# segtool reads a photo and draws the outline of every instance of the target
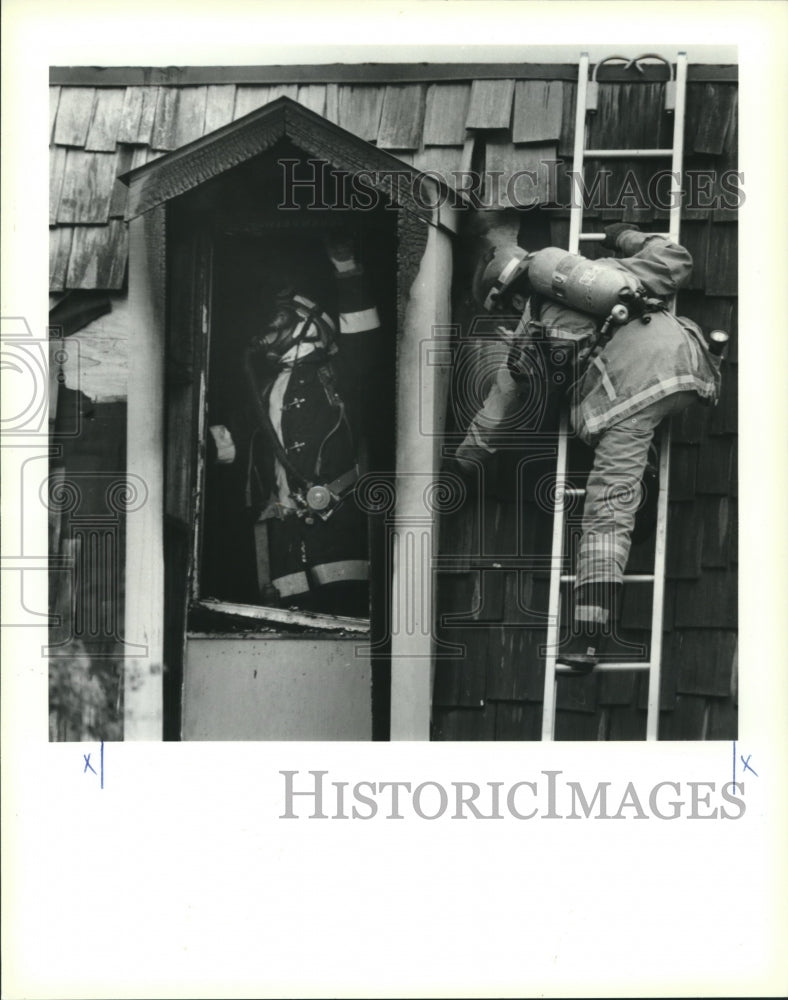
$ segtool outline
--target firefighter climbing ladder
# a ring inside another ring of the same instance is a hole
[[[588,159],[600,160],[618,158],[662,158],[671,160],[672,184],[668,237],[675,242],[679,242],[681,203],[680,197],[683,150],[687,64],[686,52],[677,55],[675,75],[665,86],[665,109],[673,112],[673,149],[585,149],[586,113],[596,111],[598,93],[597,72],[602,62],[623,61],[638,68],[641,61],[648,58],[665,61],[661,56],[645,55],[632,60],[619,56],[608,57],[596,65],[593,79],[589,82],[589,57],[586,52],[581,55],[579,66],[573,160],[573,178],[582,180],[584,162]],[[595,671],[628,670],[649,671],[646,740],[656,740],[658,736],[667,525],[670,446],[670,427],[667,421],[661,429],[656,537],[653,574],[624,575],[627,583],[653,583],[649,660],[641,662],[600,662]],[[553,527],[542,731],[542,740],[554,740],[557,674],[571,672],[571,668],[556,664],[560,629],[561,583],[573,583],[575,575],[565,573],[564,552],[565,508],[570,497],[584,495],[584,490],[571,489],[566,485],[567,470],[568,434],[567,415],[564,411],[559,432],[556,471],[556,504]],[[570,214],[569,251],[578,254],[580,242],[603,240],[604,234],[582,233],[583,197],[573,198]]]

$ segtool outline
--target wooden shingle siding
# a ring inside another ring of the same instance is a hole
[[[156,150],[168,151],[175,148],[175,137],[179,99],[179,92],[177,88],[167,87],[162,87],[159,91],[152,128],[150,142],[151,147]]]
[[[128,253],[128,232],[126,223],[112,219],[107,226],[75,226],[66,279],[67,287],[83,289],[121,289],[124,280]]]
[[[57,222],[57,217],[65,173],[66,161],[68,153],[67,147],[57,146],[51,149],[49,167],[50,176],[49,199],[49,224],[53,227]]]
[[[714,237],[709,244],[706,265],[707,277],[705,290],[707,295],[719,295],[728,296],[736,294],[738,278],[738,246],[736,225],[731,223],[719,223],[714,225]]]
[[[600,83],[599,90],[598,111],[587,115],[586,144],[588,148],[670,148],[672,140],[673,117],[664,111],[664,83]],[[670,166],[669,158],[664,165]]]
[[[727,360],[723,367],[723,374],[721,394],[719,402],[712,411],[709,426],[709,435],[728,434],[736,434],[738,427],[738,365]]]
[[[730,541],[732,529],[732,519],[735,513],[731,499],[727,496],[718,497],[706,496],[699,500],[700,517],[705,527],[702,549],[702,567],[707,568],[726,568],[730,561]]]
[[[420,147],[425,105],[425,89],[421,84],[402,86],[386,86],[381,114],[377,143],[382,149],[399,150],[416,150]]]
[[[61,91],[55,126],[54,140],[57,145],[64,145],[84,148],[90,125],[95,97],[95,88],[63,88]]]
[[[49,87],[49,142],[51,143],[54,138],[54,130],[60,97],[60,87]]]
[[[514,90],[514,78],[503,80],[474,80],[472,87],[466,122],[466,129],[508,129],[510,125]]]
[[[682,501],[693,500],[696,492],[698,447],[694,444],[677,442],[675,432],[678,421],[674,420],[673,425],[674,433],[671,451],[671,465],[669,491],[669,501]]]
[[[669,579],[697,578],[701,571],[701,558],[704,541],[704,522],[700,506],[696,503],[681,503],[671,502],[669,509],[669,525],[666,564],[666,574]]]
[[[207,87],[205,113],[202,134],[208,134],[232,121],[235,102],[235,93],[236,89],[234,85],[213,85]]]
[[[281,96],[287,96],[295,100],[297,96],[298,88],[296,84],[289,85],[256,87],[237,86],[233,120],[237,120]]]
[[[325,118],[331,122],[338,123],[338,117],[339,113],[338,106],[338,84],[332,83],[325,86],[325,109],[323,113]]]
[[[66,276],[71,248],[73,228],[66,226],[62,226],[50,231],[49,250],[49,287],[51,292],[63,291],[66,286]]]
[[[306,84],[298,87],[296,100],[297,98],[298,103],[306,107],[320,115],[324,115],[326,100],[326,86],[323,84]]]
[[[678,581],[676,585],[676,601],[675,622],[676,628],[727,629],[734,629],[737,624],[737,599],[736,574],[732,571],[709,569],[704,571],[697,581]]]
[[[485,196],[487,200],[493,200],[491,192],[498,190],[494,200],[497,205],[504,208],[519,208],[547,203],[555,200],[554,169],[550,164],[556,160],[556,146],[552,144],[517,147],[511,142],[488,137],[486,143],[486,181]],[[497,172],[501,181],[493,180]]]
[[[113,152],[116,146],[120,117],[124,104],[125,90],[120,88],[97,89],[92,116],[85,144],[86,150],[100,152]]]
[[[724,150],[728,133],[736,116],[737,108],[737,88],[735,84],[717,83],[705,83],[688,88],[687,101],[687,134],[690,139],[689,151],[702,154],[720,155]]]
[[[207,88],[203,87],[190,87],[179,90],[179,101],[174,139],[174,148],[178,148],[202,136],[205,131],[204,127],[206,114]]]
[[[116,155],[109,153],[91,153],[75,149],[68,149],[64,178],[57,213],[57,223],[86,223],[97,224],[107,222],[109,215],[109,205],[116,174]]]
[[[462,171],[463,147],[435,146],[427,146],[413,153],[413,166],[423,172],[435,172],[450,185],[455,186],[455,179],[452,172]]]
[[[564,84],[559,81],[517,81],[514,92],[514,107],[512,123],[512,139],[514,143],[539,142],[558,142],[562,134],[562,123],[564,103]]]
[[[339,86],[338,91],[338,125],[366,140],[372,142],[377,140],[379,131],[383,104],[383,93],[380,88],[361,86]]]
[[[707,733],[709,705],[708,700],[703,696],[679,694],[676,699],[676,704],[672,711],[664,713],[661,720],[661,738],[667,740],[705,739]],[[691,733],[699,734],[696,736],[688,736]]]
[[[133,168],[137,148],[129,145],[123,145],[118,147],[115,170],[116,176],[112,191],[108,213],[110,218],[124,219],[128,198],[128,187],[116,178]]]
[[[732,457],[735,445],[734,439],[730,436],[709,436],[699,454],[696,489],[699,495],[729,495],[732,465]]]
[[[121,113],[117,136],[117,141],[121,143],[146,145],[150,143],[155,115],[159,97],[159,87],[128,87],[125,92],[123,109]]]
[[[465,123],[467,116],[471,90],[470,84],[433,84],[428,87],[426,98],[426,104],[423,134],[424,145],[443,146],[463,145],[466,133]]]

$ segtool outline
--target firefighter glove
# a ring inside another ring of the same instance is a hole
[[[618,239],[623,232],[640,229],[636,224],[617,222],[609,225],[605,227],[605,237],[601,244],[604,247],[614,250],[618,249]]]

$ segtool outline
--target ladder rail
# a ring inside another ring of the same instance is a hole
[[[650,663],[647,706],[646,741],[658,741],[660,707],[666,558],[671,439],[671,424],[668,419],[663,426],[660,447],[659,489],[654,571],[654,588],[652,604]],[[687,57],[685,51],[677,54],[676,99],[674,119],[670,222],[670,237],[673,242],[679,242],[680,230],[684,133],[686,100]],[[675,315],[675,296],[671,303],[671,312]]]
[[[570,208],[569,252],[578,254],[580,242],[602,241],[604,234],[582,234],[584,182],[584,162],[588,158],[671,157],[671,203],[668,234],[661,234],[678,243],[680,233],[684,132],[686,101],[687,55],[684,51],[677,53],[673,140],[672,149],[635,149],[625,150],[585,149],[589,59],[588,53],[582,53],[579,62],[572,173],[575,193]],[[669,420],[661,428],[658,505],[653,574],[638,574],[624,578],[633,582],[653,582],[650,650],[648,661],[634,663],[609,661],[596,669],[648,671],[648,689],[646,741],[658,740],[665,583],[671,434]],[[554,740],[558,675],[572,672],[557,665],[561,610],[561,582],[572,582],[574,576],[563,572],[565,517],[565,499],[567,492],[568,418],[565,406],[561,413],[556,461],[556,500],[553,523],[542,724],[542,740]],[[669,306],[675,314],[675,296]]]

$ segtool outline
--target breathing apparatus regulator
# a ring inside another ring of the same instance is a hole
[[[250,343],[250,351],[257,356],[262,355],[268,365],[279,366],[292,348],[299,344],[309,343],[329,354],[336,352],[336,326],[331,317],[316,303],[307,297],[296,294],[290,289],[283,289],[276,297],[274,310],[262,333],[255,336]]]

